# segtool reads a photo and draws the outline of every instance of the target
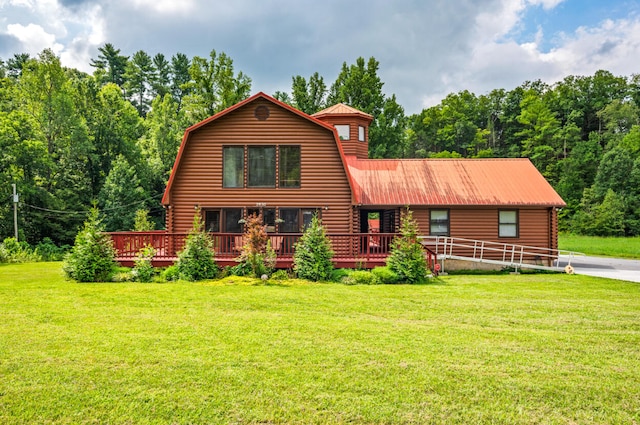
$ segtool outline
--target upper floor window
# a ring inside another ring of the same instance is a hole
[[[500,210],[499,213],[499,237],[518,237],[519,232],[518,225],[518,212],[515,210]]]
[[[240,146],[229,146],[223,148],[223,187],[230,188],[234,188],[243,187],[244,183],[244,147]]]
[[[276,188],[276,178],[279,188],[299,188],[301,184],[301,150],[299,145],[279,145],[276,156],[276,146],[223,146],[223,188],[241,188],[245,187],[254,188]],[[245,179],[245,150],[246,154],[246,182]]]
[[[248,178],[247,187],[275,187],[276,167],[276,163],[275,146],[248,146]]]
[[[448,208],[443,210],[430,210],[430,236],[449,236],[450,228],[449,212]]]
[[[339,139],[342,140],[349,140],[350,138],[350,125],[346,124],[336,124],[335,127],[338,133]]]
[[[358,140],[364,142],[365,140],[365,127],[363,126],[359,126],[358,129]]]
[[[300,146],[289,146],[283,145],[279,147],[279,187],[284,188],[298,188],[301,184],[300,172],[301,168],[300,159]]]

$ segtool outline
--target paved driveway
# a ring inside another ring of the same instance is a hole
[[[631,260],[610,258],[594,257],[585,256],[583,257],[572,257],[571,264],[576,274],[580,274],[636,282],[640,282],[640,260]],[[559,265],[563,268],[568,264],[569,256],[560,256],[559,261]]]

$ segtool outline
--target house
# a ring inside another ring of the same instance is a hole
[[[308,115],[263,93],[257,94],[189,128],[185,132],[162,202],[166,209],[167,234],[186,234],[192,226],[194,211],[201,211],[206,228],[216,240],[216,255],[220,258],[237,256],[245,219],[251,214],[261,213],[275,249],[284,258],[292,254],[293,244],[315,213],[319,214],[336,251],[336,257],[343,256],[356,261],[366,260],[366,267],[381,264],[388,252],[389,241],[398,230],[401,216],[406,206],[410,208],[424,236],[455,237],[530,246],[550,250],[557,250],[557,212],[565,203],[528,159],[368,159],[368,133],[373,117],[346,105],[338,104],[312,115]]]

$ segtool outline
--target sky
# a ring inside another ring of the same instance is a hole
[[[153,56],[160,52],[169,58],[177,53],[206,58],[213,49],[231,56],[236,72],[241,71],[252,79],[252,94],[260,91],[270,94],[280,91],[290,92],[292,77],[298,74],[306,78],[318,71],[328,87],[335,81],[343,63],[354,64],[358,57],[375,58],[380,64],[378,74],[384,83],[383,92],[388,96],[394,95],[407,114],[418,113],[424,108],[436,105],[448,94],[465,90],[481,95],[499,88],[510,90],[527,81],[540,80],[552,84],[570,75],[592,75],[602,68],[619,77],[640,73],[640,0],[239,0],[0,0],[0,59],[6,60],[21,52],[36,56],[45,48],[50,48],[60,57],[63,65],[91,73],[90,60],[99,56],[98,48],[109,42],[128,56],[141,49]]]

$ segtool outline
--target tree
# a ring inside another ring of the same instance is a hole
[[[241,254],[237,260],[238,261],[247,265],[250,269],[254,277],[260,277],[264,274],[269,274],[274,270],[276,258],[275,253],[271,246],[261,214],[257,215],[253,214],[248,217],[246,225],[246,231],[243,236],[243,244]]]
[[[422,245],[418,242],[418,233],[419,231],[417,222],[413,219],[412,212],[409,208],[406,208],[401,218],[400,235],[395,237],[391,244],[391,251],[386,261],[389,268],[398,275],[401,281],[409,283],[417,283],[424,282],[427,277],[428,268],[427,263]]]
[[[90,65],[96,69],[94,74],[101,84],[113,83],[121,87],[124,85],[125,79],[125,73],[128,57],[120,54],[120,49],[116,49],[111,43],[107,43],[98,49],[100,53],[97,59],[92,59]]]
[[[332,261],[334,253],[331,246],[331,243],[320,220],[316,214],[300,239],[295,245],[295,249],[293,259],[293,268],[299,278],[315,281],[327,281],[331,279],[332,272],[334,267]]]
[[[181,53],[178,53],[171,58],[171,74],[172,78],[171,87],[171,92],[173,97],[177,104],[179,109],[181,108],[182,100],[185,95],[189,93],[189,82],[191,78],[189,73],[190,61],[187,56]]]
[[[156,79],[156,74],[153,62],[150,56],[145,52],[141,50],[136,52],[126,66],[125,71],[125,82],[124,87],[130,100],[137,110],[140,116],[144,117],[148,110],[151,99],[148,93],[151,89],[153,83]]]
[[[208,234],[204,231],[204,224],[200,209],[197,209],[194,215],[193,224],[192,228],[185,242],[184,249],[178,253],[177,267],[180,278],[191,281],[194,281],[213,278],[218,273],[219,269],[213,258],[213,244],[211,239]]]
[[[164,55],[158,52],[153,58],[153,66],[155,70],[151,84],[152,88],[150,98],[154,99],[159,96],[163,97],[170,92],[171,78],[171,65]]]
[[[136,210],[144,206],[148,198],[148,196],[142,186],[134,168],[131,166],[123,155],[119,155],[115,160],[102,188],[98,198],[100,207],[106,214],[104,220],[106,231],[123,231],[132,229],[134,226]]]
[[[108,280],[116,265],[115,258],[115,252],[111,238],[108,234],[104,233],[99,217],[100,214],[98,209],[95,207],[90,210],[86,221],[82,230],[76,236],[74,245],[71,251],[65,258],[63,265],[63,269],[67,277],[82,282],[102,282]]]
[[[322,77],[316,72],[310,77],[308,82],[304,77],[298,75],[292,78],[292,105],[298,109],[310,115],[319,111],[325,107],[325,99],[327,92],[327,88]]]
[[[191,80],[187,85],[191,92],[183,98],[183,105],[190,124],[198,122],[226,108],[231,106],[248,97],[251,87],[251,79],[240,71],[237,75],[234,73],[233,60],[224,53],[217,54],[215,50],[212,50],[208,60],[197,56],[193,57],[189,71]]]
[[[354,65],[348,66],[344,61],[340,74],[330,88],[326,104],[344,103],[373,116],[374,120],[369,128],[369,154],[373,157],[398,157],[404,150],[404,144],[397,142],[404,139],[405,121],[403,108],[396,103],[395,95],[390,98],[386,98],[382,91],[383,83],[378,75],[379,62],[372,56],[366,64],[364,58],[359,57]]]

